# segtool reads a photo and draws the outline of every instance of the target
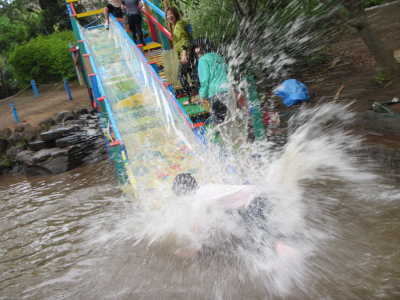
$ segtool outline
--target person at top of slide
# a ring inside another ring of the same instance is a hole
[[[132,37],[134,41],[140,43],[144,46],[145,45],[144,36],[142,29],[142,15],[140,9],[142,8],[143,4],[141,0],[123,0],[122,3],[127,16],[127,21],[130,29],[132,33]]]
[[[191,103],[191,97],[194,96],[194,89],[196,89],[197,81],[197,76],[195,70],[195,64],[194,57],[191,53],[191,42],[192,38],[188,25],[181,17],[180,13],[176,7],[169,7],[166,11],[166,17],[169,24],[171,28],[172,34],[172,43],[173,49],[176,53],[179,60],[178,77],[183,90],[188,97],[189,95],[189,101],[185,102],[184,105]],[[192,84],[187,80],[189,75]]]
[[[123,5],[121,0],[108,0],[108,3],[104,9],[104,14],[106,19],[105,24],[105,25],[108,30],[109,22],[109,14],[111,13],[114,17],[118,19],[118,21],[123,22],[123,18],[124,16],[122,8],[123,8],[122,5]]]

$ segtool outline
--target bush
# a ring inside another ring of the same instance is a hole
[[[17,46],[11,53],[9,57],[9,61],[13,68],[17,79],[20,85],[28,83],[31,79],[35,79],[39,83],[50,83],[59,81],[64,78],[70,79],[75,77],[75,74],[71,56],[68,49],[69,44],[74,40],[72,32],[68,31],[64,31],[45,36],[40,36],[31,40],[24,44]]]

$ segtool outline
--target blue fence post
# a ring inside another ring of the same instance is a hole
[[[16,108],[14,103],[9,103],[9,105],[11,109],[13,117],[16,123],[20,123],[20,119]]]
[[[34,97],[39,97],[40,95],[40,93],[35,80],[31,80],[32,92],[33,90]]]
[[[72,101],[73,99],[71,90],[67,79],[64,79],[64,88],[68,96],[68,100]]]
[[[97,108],[98,104],[99,106],[98,98],[102,97],[101,96],[97,81],[97,78],[95,73],[92,73],[87,76],[89,76],[92,88],[92,92],[94,97],[93,98],[93,105],[92,103],[93,108]]]

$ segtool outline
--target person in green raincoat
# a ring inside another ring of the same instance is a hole
[[[222,56],[217,53],[212,43],[205,38],[200,38],[193,41],[193,47],[195,52],[198,57],[198,75],[200,83],[199,95],[202,100],[210,105],[214,124],[219,124],[225,121],[228,111],[232,112],[238,105],[240,108],[240,96],[245,96],[247,104],[242,107],[242,109],[248,109],[248,111],[254,134],[256,139],[259,140],[264,138],[264,128],[262,116],[259,103],[259,95],[256,88],[254,77],[250,76],[245,76],[247,82],[245,90],[240,92],[239,97],[228,92],[230,85],[228,81],[228,68]]]
[[[212,118],[214,123],[217,124],[223,123],[228,111],[228,107],[229,95],[228,97],[229,85],[227,71],[227,66],[222,56],[217,53],[210,41],[205,38],[200,38],[193,41],[193,47],[198,59],[198,74],[200,86],[199,91],[199,96],[204,105],[209,106],[211,109]]]

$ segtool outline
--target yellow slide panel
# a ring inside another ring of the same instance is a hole
[[[76,17],[79,18],[95,15],[100,14],[102,14],[104,10],[103,8],[101,9],[93,10],[77,14]]]
[[[140,105],[144,103],[143,94],[141,93],[139,93],[120,101],[116,104],[116,107],[119,111],[119,109],[130,108]]]

